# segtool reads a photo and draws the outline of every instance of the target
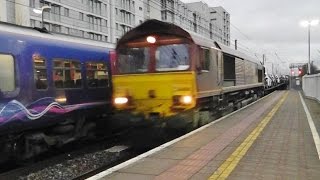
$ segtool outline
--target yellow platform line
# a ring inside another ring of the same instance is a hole
[[[268,123],[279,109],[284,102],[287,96],[288,96],[288,92],[286,92],[284,96],[281,99],[276,105],[258,125],[237,148],[221,165],[209,178],[209,180],[222,179],[226,179],[232,172],[246,153],[263,130]]]

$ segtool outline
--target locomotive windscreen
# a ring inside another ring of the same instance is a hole
[[[177,37],[159,36],[154,37],[152,36],[149,36],[136,40],[131,41],[121,46],[117,50],[117,60],[115,65],[116,67],[116,74],[126,74],[139,73],[150,72],[179,71],[184,71],[190,69],[189,44],[185,42],[181,39]]]

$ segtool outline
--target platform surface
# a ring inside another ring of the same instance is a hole
[[[182,138],[176,142],[167,144],[155,151],[144,156],[118,166],[117,168],[103,172],[90,179],[135,180],[160,179],[168,180],[175,179],[193,179],[197,180],[206,179],[315,179],[320,179],[320,163],[319,156],[316,144],[320,145],[316,140],[315,134],[320,131],[320,105],[314,101],[305,99],[307,109],[309,109],[311,119],[314,123],[315,130],[311,130],[305,109],[304,108],[298,91],[290,90],[292,91],[277,91],[244,109],[206,126]]]

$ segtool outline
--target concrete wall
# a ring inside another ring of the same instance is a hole
[[[0,1],[0,21],[8,22],[7,21],[7,1]]]
[[[307,75],[303,76],[302,84],[302,88],[305,95],[305,96],[318,100],[319,103],[320,101],[320,74],[315,74],[317,75]]]
[[[161,20],[161,7],[160,0],[144,0],[144,14],[145,20],[150,19],[154,19]]]
[[[15,3],[11,1],[7,1],[6,4],[7,18],[7,22],[15,24]]]
[[[142,1],[137,0],[139,1],[135,1],[135,25],[139,25],[140,23],[144,21],[144,2]]]

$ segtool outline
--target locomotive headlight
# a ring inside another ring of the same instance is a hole
[[[114,99],[114,103],[117,105],[122,105],[127,103],[128,102],[128,98],[126,97],[117,97]]]
[[[156,42],[156,38],[153,36],[148,36],[147,39],[146,39],[148,43],[154,44]]]
[[[192,96],[182,96],[181,99],[181,103],[186,104],[191,104],[192,102],[192,98],[193,100]]]

